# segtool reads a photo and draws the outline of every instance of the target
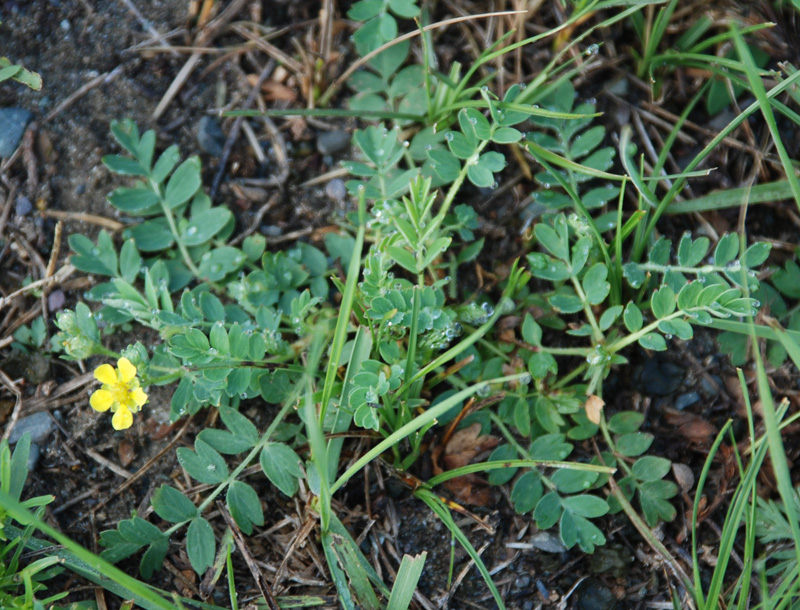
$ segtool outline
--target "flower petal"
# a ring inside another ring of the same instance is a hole
[[[132,424],[133,420],[133,416],[130,410],[126,408],[120,408],[114,415],[112,419],[112,425],[115,430],[123,430],[129,428]]]
[[[104,384],[112,386],[117,383],[117,376],[113,367],[108,364],[103,364],[95,369],[94,374],[95,378]]]
[[[135,404],[137,410],[143,406],[147,400],[147,394],[140,388],[136,388],[130,392],[130,397]]]
[[[126,383],[133,379],[136,375],[137,369],[127,358],[123,357],[118,360],[118,368],[120,375],[120,382]]]
[[[114,398],[112,393],[103,389],[98,389],[90,396],[90,405],[94,410],[102,412],[106,411],[111,407],[114,402]]]

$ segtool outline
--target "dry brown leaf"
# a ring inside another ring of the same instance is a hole
[[[121,467],[126,467],[130,465],[136,456],[135,446],[134,442],[129,439],[124,439],[120,441],[118,448],[118,456]]]
[[[714,425],[702,418],[691,413],[678,411],[670,409],[664,409],[663,413],[666,422],[676,427],[677,432],[691,443],[694,444],[703,445],[711,443],[717,431]]]
[[[455,433],[445,447],[444,465],[444,470],[450,470],[468,465],[478,455],[497,446],[499,442],[499,438],[489,435],[480,435],[481,423],[476,423]]]
[[[586,399],[585,407],[587,418],[596,425],[600,424],[602,413],[605,403],[601,398],[593,394]]]

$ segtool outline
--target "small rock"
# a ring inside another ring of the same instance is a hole
[[[33,205],[29,198],[28,198],[23,195],[19,195],[15,203],[15,212],[17,216],[25,216],[29,214],[33,209]]]
[[[580,610],[615,610],[618,606],[615,598],[610,589],[601,582],[592,578],[588,578],[581,583],[576,591],[576,595],[578,599],[576,607]]]
[[[530,585],[531,579],[529,575],[524,574],[516,578],[515,583],[515,587],[522,589],[526,588]]]
[[[33,118],[32,113],[27,110],[20,108],[0,108],[0,157],[10,157],[17,148],[27,126]]]
[[[681,395],[676,398],[674,405],[675,409],[679,410],[683,410],[699,401],[701,397],[697,392],[692,391]]]
[[[317,137],[316,145],[319,152],[325,155],[332,154],[342,151],[348,147],[352,136],[349,132],[341,130],[336,130],[322,133]]]
[[[695,478],[691,468],[685,464],[677,463],[672,463],[672,470],[676,481],[683,492],[688,492],[694,485]]]
[[[279,227],[275,225],[262,225],[261,230],[262,234],[268,237],[277,237],[283,234],[283,230]]]
[[[343,180],[337,178],[328,182],[325,188],[326,195],[337,202],[344,200],[347,195],[347,191]]]
[[[543,532],[539,532],[531,536],[530,542],[536,549],[550,553],[561,553],[567,550],[562,541],[557,536],[545,531]]]
[[[200,147],[203,151],[217,158],[222,155],[226,139],[225,135],[216,119],[209,116],[204,116],[198,121],[197,132],[197,140]]]
[[[10,444],[16,443],[26,432],[30,434],[32,443],[40,443],[45,440],[50,433],[55,429],[55,425],[49,414],[45,412],[39,412],[19,419],[14,427],[8,439]]]
[[[667,396],[677,391],[683,380],[685,372],[683,368],[671,362],[657,354],[647,360],[635,370],[632,381],[635,388],[643,394],[651,396]]]
[[[65,295],[62,290],[55,290],[48,295],[48,309],[51,311],[57,311],[63,308],[65,301]]]
[[[41,450],[38,444],[34,443],[31,443],[27,466],[29,471],[34,471],[39,460],[41,454]]]

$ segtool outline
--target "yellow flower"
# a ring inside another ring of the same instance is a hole
[[[110,409],[114,414],[111,425],[117,430],[127,429],[132,425],[133,413],[138,412],[147,400],[147,396],[141,388],[139,380],[136,376],[137,368],[125,357],[118,359],[118,365],[116,370],[109,364],[100,365],[94,372],[94,377],[103,383],[102,389],[97,390],[91,395],[90,402],[91,407],[97,411],[104,412]]]

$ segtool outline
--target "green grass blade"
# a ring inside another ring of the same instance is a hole
[[[793,197],[792,188],[788,180],[782,180],[769,183],[756,185],[751,187],[745,187],[723,190],[690,200],[671,204],[667,210],[666,214],[682,214],[694,212],[701,212],[739,207],[743,204],[750,205],[777,201]]]
[[[793,163],[784,145],[762,80],[751,53],[744,40],[738,28],[735,24],[731,26],[736,50],[745,68],[745,72],[752,91],[756,98],[756,102],[763,115],[782,163],[796,203],[800,209],[800,183],[796,175]]]
[[[466,536],[456,524],[452,517],[449,510],[444,506],[438,496],[425,489],[419,489],[413,494],[418,498],[422,500],[439,518],[472,559],[491,592],[496,604],[502,610],[506,610],[502,597],[482,559]]]
[[[387,605],[387,610],[408,610],[417,584],[422,573],[427,556],[427,552],[424,552],[411,558],[409,555],[404,555]]]

